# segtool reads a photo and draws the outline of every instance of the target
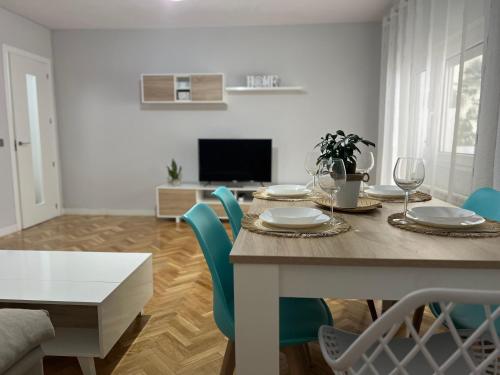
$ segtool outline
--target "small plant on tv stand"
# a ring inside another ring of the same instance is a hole
[[[170,166],[167,166],[168,176],[168,182],[173,185],[180,185],[182,181],[181,179],[182,167],[183,166],[178,166],[178,165],[175,160],[176,159],[172,159]]]

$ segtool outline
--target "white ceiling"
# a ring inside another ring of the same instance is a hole
[[[0,6],[52,29],[109,29],[187,27],[302,24],[345,22],[357,22],[380,21],[385,9],[392,0],[185,0],[181,1],[163,0],[0,0]]]

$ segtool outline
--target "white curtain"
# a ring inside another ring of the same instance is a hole
[[[492,0],[488,11],[487,28],[485,43],[483,63],[484,67],[483,72],[481,99],[479,115],[478,133],[474,171],[473,187],[490,186],[500,190],[500,0]]]
[[[411,0],[397,1],[383,20],[382,59],[377,180],[383,184],[393,184],[392,171],[398,156],[418,156],[424,158],[426,165],[426,179],[423,187],[439,198],[460,204],[476,186],[492,186],[495,175],[495,152],[500,153],[498,142],[499,68],[499,37],[493,38],[498,29],[500,17],[491,10],[498,7],[500,0]],[[497,82],[486,82],[485,75]]]

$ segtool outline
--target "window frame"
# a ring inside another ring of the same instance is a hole
[[[447,58],[445,65],[446,75],[445,89],[440,114],[439,145],[439,157],[444,156],[445,157],[451,155],[452,151],[445,151],[442,144],[446,129],[446,122],[448,119],[448,104],[453,84],[452,75],[453,77],[453,70],[456,66],[460,67],[460,53]],[[464,65],[468,61],[483,55],[483,41],[475,45],[470,47],[464,51]],[[456,152],[457,160],[457,165],[466,166],[470,165],[472,166],[475,155],[475,150],[474,153],[464,153]],[[455,119],[457,109],[455,105],[455,110],[452,115]],[[460,93],[457,92],[457,97],[455,101],[456,102]]]

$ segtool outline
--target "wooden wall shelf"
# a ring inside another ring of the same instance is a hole
[[[232,93],[280,93],[292,92],[299,93],[305,91],[303,87],[299,86],[293,86],[271,87],[249,87],[241,86],[239,87],[227,87],[225,92]]]
[[[224,75],[221,73],[188,73],[184,74],[141,74],[141,100],[143,104],[191,104],[195,103],[200,104],[224,104]]]

